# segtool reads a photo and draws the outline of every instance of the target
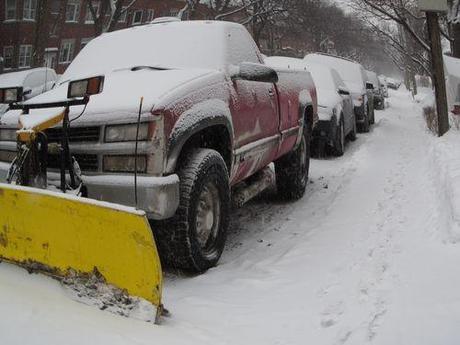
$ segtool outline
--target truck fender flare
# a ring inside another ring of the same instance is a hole
[[[186,142],[194,135],[207,128],[218,125],[222,125],[226,127],[229,134],[232,147],[234,138],[234,131],[230,109],[224,101],[218,100],[208,100],[193,106],[179,117],[172,130],[168,141],[167,150],[167,157],[165,173],[169,174],[174,172],[179,157]]]
[[[304,90],[300,92],[299,97],[299,131],[298,136],[296,141],[295,150],[300,144],[303,135],[304,127],[306,119],[306,114],[308,106],[313,108],[313,101],[309,91],[308,90]],[[308,120],[312,122],[313,122],[313,118]],[[313,130],[313,128],[310,129]]]

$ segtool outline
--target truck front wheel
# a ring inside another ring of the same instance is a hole
[[[229,179],[226,165],[222,157],[217,151],[209,149],[197,149],[186,154],[178,172],[180,179],[180,204],[175,216],[163,226],[159,225],[158,236],[161,257],[170,266],[198,273],[203,272],[216,265],[224,249],[229,221],[230,200]]]
[[[297,149],[286,155],[275,162],[276,183],[278,192],[281,197],[286,200],[298,200],[304,196],[308,180],[310,161],[310,153],[311,131],[307,126],[305,126],[300,144]]]

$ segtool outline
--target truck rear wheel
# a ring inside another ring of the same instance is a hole
[[[299,147],[297,149],[286,155],[275,162],[276,182],[278,193],[284,200],[298,200],[304,196],[308,180],[310,161],[310,153],[311,131],[306,125]]]
[[[180,179],[180,204],[175,216],[164,225],[159,225],[158,236],[161,258],[170,266],[198,273],[203,272],[216,265],[224,249],[229,221],[230,200],[229,179],[226,165],[222,157],[217,151],[209,149],[197,149],[188,153],[178,172]]]

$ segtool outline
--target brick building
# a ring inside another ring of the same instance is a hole
[[[85,0],[0,0],[0,58],[0,73],[40,66],[46,66],[54,68],[59,74],[63,73],[78,52],[95,36],[95,26]],[[138,0],[120,17],[115,29],[120,29],[147,23],[158,17],[171,16],[176,16],[185,4],[185,0]],[[206,8],[198,8],[194,15],[198,18],[207,18]],[[99,12],[100,2],[95,2],[95,9]]]

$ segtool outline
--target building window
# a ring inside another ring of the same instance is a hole
[[[177,17],[179,13],[179,10],[177,9],[172,8],[171,10],[170,8],[170,17]]]
[[[62,40],[61,45],[59,59],[59,63],[63,64],[68,63],[72,61],[75,43],[75,42],[74,38],[70,40]]]
[[[89,5],[87,5],[86,11],[85,24],[92,24],[94,23],[94,19],[91,11]],[[97,2],[92,4],[96,13],[96,16],[99,17],[100,13],[100,4],[101,3]]]
[[[50,11],[52,15],[58,15],[60,13],[61,3],[61,2],[56,0],[52,0],[51,2]]]
[[[143,12],[142,10],[138,10],[134,12],[132,20],[132,25],[137,25],[142,23]]]
[[[19,60],[18,67],[21,68],[28,68],[31,66],[32,54],[32,45],[21,45],[19,49]]]
[[[23,19],[26,20],[35,20],[36,14],[37,4],[37,0],[24,0],[23,15]]]
[[[126,23],[127,15],[127,7],[123,7],[118,22],[122,23]]]
[[[79,20],[80,8],[80,4],[78,0],[68,0],[66,10],[66,22],[78,22]]]
[[[155,14],[154,9],[149,9],[148,12],[147,22],[152,22],[154,18]]]
[[[10,46],[6,46],[3,50],[3,65],[4,69],[10,69],[13,67],[13,63],[14,47]]]
[[[5,0],[5,20],[15,20],[16,18],[16,8],[17,10],[16,0]]]
[[[80,50],[84,48],[93,38],[91,37],[89,38],[82,38],[81,41]]]

